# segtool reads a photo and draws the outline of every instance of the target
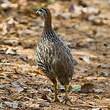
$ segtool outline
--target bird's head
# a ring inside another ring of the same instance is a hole
[[[44,18],[52,17],[51,16],[51,14],[49,9],[47,8],[39,8],[38,10],[37,8],[36,14],[42,16]]]
[[[36,14],[42,16],[43,17],[45,22],[44,23],[45,30],[51,30],[52,29],[51,24],[51,20],[52,22],[51,18],[51,14],[49,9],[47,8],[39,8],[38,10],[37,8]]]

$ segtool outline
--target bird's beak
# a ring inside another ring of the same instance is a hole
[[[39,11],[37,9],[36,13],[37,17],[39,15]]]

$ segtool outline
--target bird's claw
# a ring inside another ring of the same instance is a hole
[[[54,101],[55,102],[60,102],[60,101],[57,96]]]
[[[68,101],[70,104],[73,104],[69,98],[67,96],[62,102],[62,103],[67,104]]]

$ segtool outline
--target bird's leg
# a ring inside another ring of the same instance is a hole
[[[65,99],[62,101],[66,104],[68,101],[72,104],[71,100],[68,98],[68,85],[63,86],[65,87]]]
[[[55,77],[52,77],[48,76],[52,82],[54,86],[55,99],[54,101],[56,102],[60,102],[58,98],[58,92],[57,85],[57,81]]]
[[[58,98],[58,92],[57,85],[57,81],[55,81],[54,84],[55,98],[55,102],[60,102]]]

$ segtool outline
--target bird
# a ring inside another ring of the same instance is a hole
[[[68,47],[56,34],[52,27],[52,18],[50,10],[47,8],[43,7],[36,10],[36,14],[42,17],[44,21],[44,24],[43,31],[37,44],[36,51],[36,62],[39,69],[50,79],[54,86],[55,98],[54,102],[59,102],[58,93],[58,87],[57,89],[58,81],[59,81],[61,85],[64,85],[65,89],[65,99],[62,101],[66,104],[68,101],[71,102],[68,96],[68,93],[69,83],[71,80],[74,73],[74,70],[75,60],[73,60],[72,55]]]

